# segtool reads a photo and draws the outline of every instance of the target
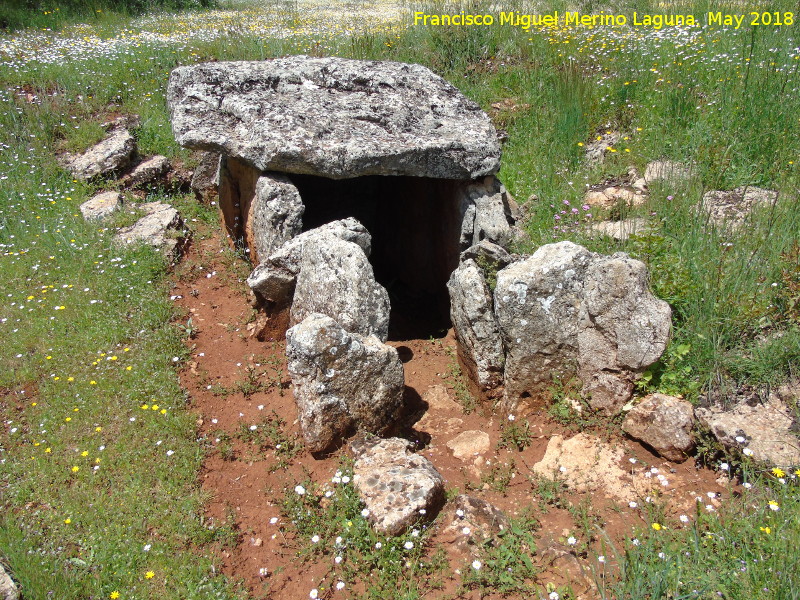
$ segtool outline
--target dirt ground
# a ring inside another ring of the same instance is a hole
[[[401,433],[411,439],[442,475],[447,487],[488,501],[512,517],[527,509],[538,519],[536,564],[539,584],[571,585],[577,597],[595,598],[604,570],[615,567],[609,542],[618,545],[637,528],[650,526],[643,505],[649,500],[665,503],[668,519],[684,514],[693,519],[699,497],[704,510],[711,510],[737,490],[711,471],[696,468],[692,459],[680,464],[669,463],[618,432],[610,437],[599,432],[585,432],[603,439],[594,448],[595,436],[570,456],[554,457],[559,471],[551,475],[571,484],[555,504],[545,502],[534,483],[534,466],[544,458],[548,444],[555,435],[569,440],[579,432],[555,422],[546,411],[514,417],[517,423],[530,422],[531,444],[522,451],[496,448],[508,417],[484,405],[467,415],[457,401],[451,368],[455,343],[451,329],[445,337],[392,341],[404,363],[408,411]],[[198,419],[199,435],[212,446],[203,465],[200,483],[209,496],[205,516],[220,524],[234,519],[238,535],[236,548],[221,550],[218,563],[227,575],[242,580],[254,597],[304,598],[325,574],[326,567],[297,559],[289,527],[284,527],[276,500],[308,475],[318,483],[330,481],[347,446],[322,459],[303,451],[284,468],[275,469],[276,457],[255,452],[240,440],[226,438],[274,413],[286,423],[288,436],[300,436],[284,352],[283,336],[260,341],[253,335],[255,312],[248,302],[245,286],[222,257],[223,240],[213,237],[196,240],[176,269],[173,299],[192,319],[191,357],[180,377]],[[471,563],[473,547],[459,542],[459,530],[447,527],[456,515],[451,501],[435,521],[433,543],[445,546],[452,571],[438,597],[479,597],[475,594],[457,596],[461,570]],[[463,431],[487,432],[490,448],[479,456],[456,458],[446,444]],[[584,524],[575,522],[578,513],[590,521],[590,540]],[[506,474],[511,477],[506,487],[496,482]],[[580,540],[574,548],[567,543],[570,535]],[[600,554],[609,554],[605,563],[597,562]],[[331,596],[350,597],[346,589]]]

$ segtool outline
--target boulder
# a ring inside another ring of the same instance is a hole
[[[319,314],[312,314],[286,332],[286,351],[300,425],[306,446],[313,452],[326,451],[355,428],[378,434],[383,433],[395,420],[402,403],[404,388],[403,366],[395,349],[382,343],[374,336],[364,336],[346,331],[332,318]]]
[[[80,205],[80,210],[85,220],[89,221],[94,220],[103,220],[109,217],[115,212],[121,208],[123,201],[122,193],[114,191],[107,191],[96,195],[89,200]]]
[[[18,588],[2,564],[0,564],[0,600],[18,600],[19,596]]]
[[[303,245],[310,239],[323,239],[326,235],[357,244],[368,257],[371,250],[371,236],[361,223],[352,218],[335,221],[303,233],[289,240],[256,267],[247,280],[249,286],[270,308],[279,310],[289,306],[293,297],[297,276],[300,271]]]
[[[110,135],[83,153],[76,155],[66,154],[63,160],[65,166],[77,179],[88,180],[98,176],[120,171],[127,167],[131,162],[136,150],[136,143],[134,138],[128,130],[123,128],[112,128]]]
[[[321,313],[334,319],[347,331],[367,336],[374,335],[382,342],[387,341],[390,305],[387,291],[375,281],[372,267],[361,247],[354,243],[331,236],[310,237],[302,245],[300,267],[290,314],[292,324],[298,323],[313,313]]]
[[[505,266],[512,259],[503,249],[495,245],[484,242],[482,247],[473,246],[462,254],[462,262],[452,274],[447,285],[450,296],[450,313],[457,342],[459,357],[472,378],[485,393],[497,388],[502,382],[505,357],[503,345],[495,313],[492,291],[487,283],[485,274],[480,264],[492,270],[495,281],[497,271]],[[472,255],[476,258],[465,258]]]
[[[162,250],[169,256],[175,257],[186,234],[183,222],[177,210],[168,204],[157,202],[150,202],[137,207],[147,213],[133,225],[119,229],[114,238],[117,243],[126,244],[142,242]]]
[[[134,187],[141,187],[146,186],[166,176],[170,169],[171,165],[167,157],[160,155],[156,155],[142,162],[130,173],[129,178],[130,185]]]
[[[742,186],[730,191],[710,191],[704,194],[699,208],[707,214],[710,221],[717,226],[734,231],[741,227],[752,210],[757,206],[768,207],[777,202],[778,192],[751,186]]]
[[[452,179],[473,179],[495,173],[499,168],[500,148],[496,132],[487,115],[446,81],[422,66],[401,63],[298,56],[258,62],[213,62],[175,68],[169,79],[167,97],[174,135],[180,145],[201,150],[213,150],[247,163],[260,170],[310,174],[332,178],[355,177],[366,175],[406,175]]]
[[[351,445],[355,457],[353,482],[369,513],[368,518],[377,532],[389,535],[399,535],[419,520],[432,518],[444,502],[444,480],[427,458],[411,452],[411,443],[401,438],[378,439],[361,439]]]
[[[623,424],[623,429],[627,434],[651,447],[660,455],[669,460],[676,462],[684,462],[695,445],[691,433],[694,422],[694,411],[690,402],[674,397],[656,393],[646,397],[629,412]]]
[[[637,374],[659,358],[665,349],[671,326],[671,311],[668,304],[654,297],[648,290],[646,266],[622,253],[606,256],[591,253],[582,247],[566,241],[540,247],[531,257],[514,263],[499,271],[494,296],[495,313],[506,353],[504,378],[506,411],[513,412],[519,397],[542,397],[547,395],[555,378],[564,382],[576,376],[582,381],[584,394],[590,396],[590,406],[611,413],[616,412],[630,399]]]
[[[201,152],[200,160],[197,167],[194,169],[191,180],[191,188],[195,195],[196,199],[200,202],[207,204],[216,199],[218,195],[220,154],[216,152],[208,152]]]
[[[739,403],[730,409],[714,406],[706,408],[696,408],[695,413],[698,421],[709,430],[723,446],[740,450],[749,449],[750,455],[753,459],[786,468],[800,465],[800,441],[797,435],[797,424],[793,412],[789,407],[786,400],[797,402],[797,397],[784,399],[780,393],[771,393],[765,401],[753,397]]]

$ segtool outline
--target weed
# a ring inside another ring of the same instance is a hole
[[[521,422],[517,421],[514,415],[509,415],[508,421],[503,427],[497,443],[498,448],[516,449],[518,451],[522,451],[531,444],[532,438],[529,424],[527,420]]]
[[[496,461],[487,472],[483,473],[480,480],[482,484],[494,491],[505,494],[515,474],[516,465],[512,457],[507,463],[503,463]]]
[[[565,484],[557,475],[552,478],[550,478],[539,475],[533,475],[529,476],[533,489],[534,494],[538,501],[540,510],[547,513],[547,507],[552,506],[558,508],[566,508],[568,505],[564,495],[567,489]]]
[[[298,555],[306,560],[330,560],[332,565],[329,575],[331,581],[362,582],[366,588],[363,597],[376,600],[388,597],[417,598],[441,586],[441,575],[447,564],[444,551],[439,550],[429,555],[429,528],[421,523],[398,536],[389,537],[377,534],[367,520],[368,516],[351,482],[352,472],[349,462],[345,460],[328,485],[318,486],[306,479],[293,489],[287,489],[281,502],[281,509],[285,519],[291,523]]]
[[[286,433],[287,423],[272,410],[272,414],[265,417],[257,424],[249,425],[242,423],[236,436],[240,440],[255,447],[258,453],[262,454],[268,451],[273,451],[278,461],[271,470],[286,469],[291,461],[302,451],[303,446],[296,435],[291,436]]]
[[[530,517],[523,516],[510,522],[509,527],[499,532],[496,539],[489,539],[481,546],[478,560],[463,567],[462,589],[467,590],[478,590],[481,596],[493,594],[504,596],[515,594],[535,594],[536,588],[533,582],[536,572],[532,559],[536,549],[533,533],[538,527],[538,522]]]
[[[466,378],[458,361],[455,350],[448,346],[444,349],[450,358],[450,362],[448,366],[448,373],[446,381],[453,389],[455,393],[457,401],[461,404],[464,414],[470,414],[476,409],[477,405],[476,401],[469,388]]]

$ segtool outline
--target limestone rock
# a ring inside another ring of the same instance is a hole
[[[337,322],[325,315],[311,314],[299,324],[288,330],[286,351],[301,428],[306,445],[313,452],[325,451],[356,427],[375,434],[384,432],[395,420],[402,403],[404,387],[403,367],[395,348],[382,344],[375,336],[363,336],[345,331]]]
[[[579,493],[601,492],[620,501],[628,501],[637,499],[637,494],[627,474],[618,466],[624,454],[622,448],[613,448],[598,438],[584,433],[580,433],[566,440],[560,435],[551,437],[542,460],[534,464],[533,471],[536,475],[550,479],[558,479],[564,482],[567,487]]]
[[[666,459],[676,462],[683,462],[695,446],[691,433],[694,422],[694,413],[692,405],[688,402],[674,397],[656,393],[646,397],[630,411],[623,424],[623,429],[628,435],[645,443]]]
[[[355,455],[353,482],[369,512],[368,518],[378,532],[388,535],[399,535],[418,520],[433,517],[444,501],[444,480],[427,458],[410,452],[410,442],[399,438],[383,439],[360,440],[351,446]]]
[[[517,400],[523,395],[535,397],[546,395],[556,377],[564,382],[577,375],[583,383],[583,392],[591,396],[590,406],[614,414],[630,399],[636,374],[656,361],[664,351],[671,327],[671,311],[668,304],[654,297],[648,290],[646,266],[621,252],[609,257],[588,252],[585,248],[566,241],[543,246],[527,259],[513,263],[499,272],[494,297],[495,312],[506,352],[504,380],[506,410],[513,411]]]
[[[698,421],[710,430],[720,443],[729,448],[749,449],[753,459],[786,468],[800,465],[800,441],[796,433],[797,427],[793,412],[779,394],[772,393],[763,403],[756,398],[741,402],[728,411],[719,407],[697,408],[695,412]]]
[[[119,192],[111,191],[107,191],[96,195],[89,200],[80,205],[80,210],[85,220],[102,220],[108,218],[122,206],[123,198]]]
[[[0,565],[0,600],[18,600],[19,596],[18,588],[1,563]]]
[[[462,460],[472,460],[477,456],[486,453],[490,448],[490,439],[488,434],[484,431],[470,430],[462,432],[454,438],[448,441],[446,445],[455,458]]]
[[[590,232],[595,233],[621,241],[625,241],[632,235],[640,235],[644,233],[648,230],[648,220],[641,218],[631,218],[618,221],[602,221],[591,224],[589,228]]]
[[[305,208],[297,189],[286,176],[275,173],[265,173],[257,180],[255,195],[248,209],[245,224],[245,241],[250,251],[251,259],[256,261],[269,256],[284,244],[302,231],[302,218]]]
[[[630,186],[618,185],[606,186],[608,187],[601,186],[597,188],[590,190],[585,194],[583,202],[588,205],[608,209],[613,207],[619,203],[623,203],[629,206],[638,206],[644,203],[648,197],[642,190]]]
[[[78,179],[88,180],[100,175],[104,175],[122,170],[130,164],[136,149],[135,140],[128,130],[123,128],[114,128],[109,136],[81,154],[75,155],[65,155],[64,160],[65,167]]]
[[[492,292],[487,284],[483,271],[475,260],[466,258],[452,274],[447,285],[450,296],[450,313],[458,345],[458,351],[461,361],[470,373],[471,377],[485,392],[498,387],[502,383],[505,358],[503,345],[495,313]],[[500,265],[488,258],[478,258],[488,265],[493,265],[495,272]],[[474,256],[478,256],[478,251],[473,251]]]
[[[583,383],[582,393],[590,395],[589,406],[612,414],[618,412],[631,396],[637,374],[658,360],[665,350],[671,332],[671,309],[667,303],[657,298],[649,291],[647,268],[641,261],[632,259],[622,252],[609,256],[596,256],[587,269],[583,289],[584,298],[578,336],[578,375]]]
[[[186,234],[181,217],[175,208],[167,204],[158,202],[144,204],[137,207],[148,213],[133,225],[119,229],[114,239],[117,243],[126,244],[142,242],[162,250],[168,255],[175,256]]]
[[[511,225],[509,221],[510,209],[508,193],[496,177],[491,176],[479,181],[470,182],[465,184],[461,193],[460,211],[463,216],[462,221],[461,244],[462,250],[474,245],[484,239],[504,247],[510,243],[513,237]]]
[[[132,186],[139,187],[148,185],[165,176],[169,171],[171,164],[167,157],[160,155],[156,155],[142,162],[133,170],[129,176],[129,181]]]
[[[300,264],[291,312],[291,324],[298,323],[312,313],[319,313],[327,315],[334,319],[347,331],[364,335],[376,335],[382,343],[387,340],[390,308],[387,291],[375,281],[372,268],[362,248],[356,244],[331,236],[309,238],[303,243]]]
[[[462,494],[455,498],[452,522],[443,531],[443,541],[446,545],[453,544],[461,549],[465,549],[471,546],[476,550],[488,542],[494,544],[498,535],[510,526],[510,522],[505,513],[492,504],[482,499]]]
[[[683,163],[666,160],[658,160],[647,164],[644,175],[645,180],[648,184],[660,180],[665,181],[679,181],[689,179],[692,175],[692,170],[690,166]]]
[[[334,178],[368,175],[407,175],[453,179],[472,179],[494,173],[499,169],[500,148],[495,131],[487,115],[449,83],[422,66],[399,63],[296,56],[259,62],[217,62],[178,67],[170,75],[167,96],[174,135],[181,146],[216,151],[242,160],[263,171],[311,174]]]
[[[751,186],[742,186],[730,191],[711,191],[704,194],[700,206],[702,210],[706,212],[711,222],[718,226],[734,231],[741,227],[752,210],[757,206],[768,207],[777,201],[778,193],[773,191]]]
[[[357,244],[368,257],[371,250],[371,236],[364,226],[354,218],[348,218],[329,223],[296,236],[288,241],[257,266],[247,279],[248,285],[258,296],[267,302],[268,306],[279,310],[288,306],[291,302],[301,262],[303,245],[310,239],[332,236]]]
[[[618,142],[623,138],[622,133],[615,131],[608,131],[600,135],[585,147],[585,154],[587,162],[591,164],[602,164],[605,159],[605,153]]]
[[[220,154],[216,152],[202,152],[198,166],[194,169],[191,180],[191,188],[195,194],[197,200],[207,204],[216,199],[218,195]]]

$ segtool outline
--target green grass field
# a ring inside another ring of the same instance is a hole
[[[111,244],[111,228],[83,222],[77,207],[105,183],[76,183],[55,161],[57,151],[85,149],[103,135],[99,125],[107,114],[138,114],[142,121],[136,132],[140,153],[189,159],[172,138],[164,99],[167,77],[174,66],[211,60],[263,59],[298,53],[415,62],[430,67],[479,103],[508,134],[500,178],[515,197],[529,207],[527,250],[565,238],[602,252],[625,251],[649,264],[653,290],[673,307],[674,337],[662,361],[651,372],[639,392],[662,391],[696,400],[711,388],[725,394],[742,386],[775,386],[797,375],[800,362],[800,32],[799,25],[675,28],[414,27],[407,11],[484,13],[496,10],[477,3],[413,5],[362,1],[333,7],[320,3],[285,2],[262,7],[240,1],[213,11],[130,16],[104,11],[83,23],[41,12],[28,28],[0,35],[0,306],[0,559],[11,566],[26,599],[236,598],[247,594],[215,571],[209,551],[231,543],[230,530],[204,522],[197,476],[204,452],[175,372],[187,354],[168,293],[169,266],[149,247],[119,248]],[[776,474],[746,460],[740,467],[753,489],[691,525],[661,522],[659,515],[626,548],[607,548],[622,562],[621,572],[599,580],[605,598],[800,598],[798,473]],[[621,242],[587,236],[582,222],[608,215],[582,206],[585,187],[661,158],[691,163],[697,176],[683,183],[655,185],[645,205],[622,212],[649,220],[650,233]],[[705,191],[755,185],[779,191],[779,202],[753,213],[745,227],[733,235],[709,226],[693,208]],[[599,167],[584,161],[584,147],[600,134],[613,129],[626,134]],[[672,13],[702,15],[725,5],[702,1],[673,5]],[[631,0],[614,10],[621,14],[665,12],[653,2]],[[782,1],[763,9],[800,18],[798,4]],[[534,11],[510,3],[503,9],[542,13],[570,8],[559,1]],[[408,598],[418,597],[411,572],[397,588]],[[190,196],[171,198],[180,209],[203,213]],[[731,3],[728,12],[750,12]]]

